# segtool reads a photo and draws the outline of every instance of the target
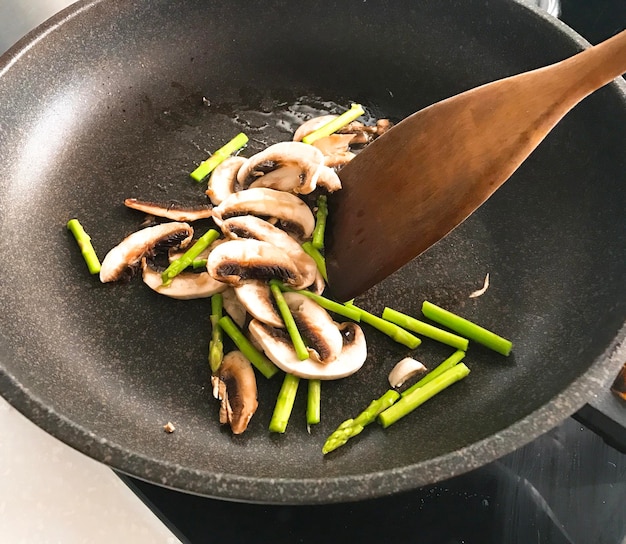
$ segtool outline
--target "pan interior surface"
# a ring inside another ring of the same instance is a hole
[[[409,351],[364,325],[370,351],[365,367],[353,377],[323,384],[322,423],[308,433],[304,417],[305,389],[302,383],[287,433],[274,437],[266,430],[282,378],[259,378],[259,407],[246,433],[236,437],[218,424],[218,406],[211,396],[207,358],[210,306],[207,301],[175,301],[151,292],[138,278],[126,284],[104,285],[89,275],[64,224],[78,216],[101,256],[142,223],[143,215],[123,207],[125,197],[202,202],[205,187],[190,180],[187,173],[240,130],[252,139],[245,156],[286,138],[306,115],[361,102],[373,116],[399,119],[429,104],[488,81],[555,62],[578,51],[583,45],[572,32],[518,3],[450,0],[406,6],[381,1],[303,4],[197,1],[171,3],[142,1],[80,3],[46,25],[6,55],[0,69],[0,177],[1,234],[0,293],[3,304],[0,332],[0,391],[13,404],[54,435],[87,454],[141,479],[191,492],[228,499],[280,503],[327,502],[368,498],[426,484],[466,471],[517,448],[577,410],[605,375],[620,366],[616,353],[624,351],[624,297],[626,126],[624,85],[612,85],[597,92],[570,113],[520,169],[487,204],[439,244],[357,300],[360,306],[379,314],[386,305],[418,317],[423,299],[440,304],[512,339],[515,348],[508,359],[475,346],[466,354],[471,376],[385,431],[376,425],[326,459],[320,454],[324,438],[343,420],[354,415],[388,388],[387,373]],[[452,350],[426,340],[413,354],[432,368]],[[488,272],[492,285],[481,298],[468,298]],[[162,430],[169,420],[177,427],[171,435]]]

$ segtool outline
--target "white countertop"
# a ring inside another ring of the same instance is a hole
[[[0,442],[0,522],[3,542],[14,544],[25,543],[91,543],[176,544],[180,542],[150,509],[107,467],[76,451],[40,429],[0,398],[0,427],[2,431]]]
[[[175,544],[180,542],[152,511],[107,467],[76,451],[40,429],[0,398],[0,515],[1,541],[12,544],[89,543]],[[66,0],[0,0],[0,54],[28,32],[54,14],[73,2]]]

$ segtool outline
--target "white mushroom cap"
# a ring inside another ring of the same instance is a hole
[[[367,350],[365,337],[360,327],[354,323],[350,322],[343,323],[339,327],[343,334],[344,346],[339,357],[329,364],[322,364],[310,358],[303,361],[298,358],[288,335],[283,331],[271,327],[256,320],[252,320],[249,325],[250,335],[263,350],[269,359],[285,372],[307,379],[335,380],[349,376],[361,368],[367,357]]]
[[[213,209],[213,216],[216,223],[221,226],[222,222],[230,217],[245,215],[253,215],[265,218],[275,218],[281,227],[288,231],[296,233],[299,238],[306,239],[311,238],[315,225],[315,219],[310,209],[301,199],[293,194],[268,188],[251,188],[233,194]]]
[[[182,222],[168,222],[145,228],[129,235],[116,246],[109,251],[102,262],[99,278],[103,283],[120,280],[128,270],[139,266],[143,258],[152,254],[160,247],[185,247],[192,241],[193,229],[189,224]]]
[[[246,163],[247,159],[239,156],[231,156],[226,159],[216,167],[209,178],[206,194],[214,205],[218,205],[236,191],[237,181],[237,174],[241,167]]]
[[[223,243],[210,252],[207,261],[207,269],[211,276],[217,280],[232,285],[238,285],[247,280],[255,279],[266,280],[276,278],[296,288],[300,288],[302,284],[302,275],[286,252],[267,242],[249,239],[244,240],[231,240]]]
[[[253,239],[268,242],[285,251],[292,260],[302,275],[302,280],[301,284],[305,287],[312,285],[316,280],[318,272],[317,266],[313,258],[306,253],[298,242],[287,233],[264,220],[252,215],[246,215],[229,218],[222,223],[221,227],[225,236],[232,239]]]
[[[236,295],[233,287],[229,287],[222,292],[223,303],[223,307],[226,312],[240,328],[244,328],[247,317],[247,310],[241,303]]]
[[[150,266],[145,258],[142,262],[142,277],[145,284],[158,293],[175,299],[186,300],[201,298],[208,298],[215,294],[223,291],[228,287],[227,284],[220,282],[211,277],[207,271],[197,273],[189,272],[183,272],[174,277],[169,285],[164,286],[162,280],[161,273]]]
[[[243,188],[252,187],[268,187],[303,194],[309,194],[315,189],[320,167],[324,165],[324,156],[320,150],[315,147],[299,142],[281,142],[271,146],[249,158],[245,164],[241,167],[236,178]]]
[[[327,124],[338,117],[338,115],[330,114],[328,115],[318,116],[308,120],[298,127],[293,136],[293,141],[300,141],[309,134]]]
[[[427,368],[420,362],[410,357],[404,358],[396,364],[389,374],[388,380],[392,388],[399,388],[407,381],[416,375],[421,374],[427,371]]]
[[[239,301],[248,313],[255,318],[278,329],[284,327],[284,323],[282,318],[276,307],[275,302],[268,283],[260,280],[248,280],[233,288]]]
[[[283,296],[293,316],[299,331],[307,341],[310,358],[320,363],[327,364],[333,362],[341,354],[343,347],[343,338],[338,326],[333,320],[328,312],[317,303],[309,298],[299,293],[285,292]]]

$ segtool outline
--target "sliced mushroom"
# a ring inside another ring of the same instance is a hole
[[[282,318],[276,307],[275,302],[268,283],[260,280],[251,280],[242,283],[234,288],[236,296],[242,305],[250,315],[259,320],[274,327],[281,328],[285,326]]]
[[[134,198],[127,198],[124,202],[125,206],[145,213],[153,216],[165,218],[177,221],[195,221],[212,217],[212,206],[208,204],[184,205],[177,202],[162,203],[142,200]]]
[[[249,325],[249,333],[262,348],[268,358],[284,371],[306,379],[334,380],[346,377],[358,371],[363,365],[367,357],[367,350],[365,337],[360,327],[354,323],[348,322],[338,325],[343,337],[343,348],[339,357],[329,364],[322,364],[310,358],[303,361],[298,358],[288,335],[284,330],[273,328],[253,318]]]
[[[301,141],[304,137],[313,132],[317,130],[331,121],[338,117],[338,115],[329,114],[312,118],[308,120],[298,127],[293,136],[293,141]]]
[[[225,355],[216,375],[212,377],[213,393],[216,398],[221,401],[220,414],[220,423],[229,424],[233,433],[240,434],[245,431],[258,406],[256,378],[251,363],[240,351],[232,351]]]
[[[316,294],[321,295],[323,294],[326,288],[326,283],[324,278],[318,269],[314,283],[307,288],[311,291]]]
[[[300,332],[307,342],[310,358],[319,363],[326,364],[333,362],[341,354],[343,346],[343,339],[340,330],[327,311],[314,301],[300,293],[285,292],[284,297]]]
[[[333,192],[341,189],[341,182],[339,177],[335,170],[329,166],[324,165],[320,170],[320,173],[317,184],[319,187],[323,187],[329,192]]]
[[[296,288],[302,288],[302,276],[295,264],[284,251],[267,242],[248,239],[249,240],[230,240],[220,245],[210,253],[207,262],[207,270],[216,280],[224,282],[234,286],[251,279],[267,280],[276,278]]]
[[[395,365],[389,374],[388,381],[392,388],[399,388],[411,378],[417,375],[425,373],[427,369],[424,364],[411,357],[405,357]]]
[[[142,229],[131,234],[108,252],[102,262],[100,274],[100,280],[105,283],[120,280],[130,272],[132,274],[136,268],[140,265],[142,258],[153,255],[159,248],[180,247],[185,247],[192,241],[193,229],[189,224],[181,222],[171,222],[160,224]]]
[[[229,218],[222,223],[221,228],[225,236],[232,239],[253,239],[268,242],[285,251],[292,260],[302,275],[302,285],[307,287],[314,283],[318,272],[316,263],[302,248],[296,240],[284,231],[264,220],[252,215],[248,215]]]
[[[353,121],[336,132],[340,134],[353,134],[354,138],[352,139],[351,144],[356,145],[360,144],[364,145],[367,144],[377,137],[383,134],[393,126],[390,120],[386,119],[378,119],[375,126],[366,125],[358,121]]]
[[[145,257],[142,261],[142,275],[144,283],[156,292],[174,299],[185,300],[210,297],[215,294],[223,291],[228,287],[227,284],[217,281],[206,271],[196,273],[192,272],[183,272],[173,278],[171,282],[168,286],[164,286],[162,281],[161,272],[152,266],[150,262]]]
[[[303,239],[310,238],[315,226],[315,219],[309,207],[298,197],[293,194],[268,188],[252,188],[233,194],[213,209],[214,219],[219,226],[227,218],[243,215],[253,215],[266,218],[276,219],[279,226]]]
[[[241,303],[235,293],[234,288],[229,287],[224,291],[222,293],[224,310],[240,328],[244,328],[247,318],[247,310]]]
[[[320,167],[324,165],[324,156],[320,150],[310,145],[299,142],[279,142],[252,156],[240,169],[237,175],[237,179],[244,189],[248,187],[268,187],[301,194],[310,194],[316,187]]]
[[[344,165],[356,156],[350,149],[350,143],[354,138],[354,134],[339,134],[335,133],[317,140],[311,144],[321,150],[324,156],[324,163],[326,166],[336,168]]]
[[[238,156],[233,156],[227,158],[215,168],[210,177],[208,182],[208,186],[206,193],[214,205],[218,205],[237,190],[237,174],[239,170],[248,159]]]

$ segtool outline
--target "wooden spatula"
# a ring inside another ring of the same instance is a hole
[[[331,200],[327,254],[329,286],[334,296],[342,300],[350,299],[377,283],[441,239],[486,201],[514,172],[565,114],[584,98],[626,71],[626,30],[610,39],[556,64],[490,83],[434,104],[408,117],[372,143],[339,172],[343,187]]]

